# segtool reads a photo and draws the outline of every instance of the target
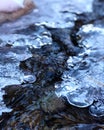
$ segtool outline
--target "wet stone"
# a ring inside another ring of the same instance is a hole
[[[70,55],[77,55],[80,51],[80,49],[71,41],[71,37],[70,34],[71,36],[71,32],[70,28],[63,28],[65,29],[57,28],[52,29],[54,28],[48,28],[48,30],[50,30],[52,35],[53,41],[58,43],[63,51],[67,54]]]
[[[49,96],[44,97],[44,101],[43,99],[41,103],[42,110],[44,110],[46,112],[58,112],[60,110],[64,109],[65,107],[64,99],[63,101],[62,99],[57,97],[55,94],[56,93],[52,93],[48,95]]]

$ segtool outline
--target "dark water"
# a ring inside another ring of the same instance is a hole
[[[99,0],[92,1],[92,0],[77,0],[42,0],[44,1],[35,0],[37,7],[34,11],[27,15],[15,21],[10,22],[0,25],[0,115],[0,128],[3,130],[21,130],[19,129],[28,130],[89,130],[104,130],[104,58],[104,27],[103,8],[104,2]]]

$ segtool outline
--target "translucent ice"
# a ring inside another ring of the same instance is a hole
[[[90,113],[93,115],[100,116],[104,115],[104,103],[102,102],[100,102],[104,100],[104,56],[104,28],[97,27],[92,25],[86,25],[82,27],[78,33],[81,37],[81,39],[79,42],[79,46],[83,47],[83,52],[81,53],[77,56],[69,57],[69,59],[67,61],[68,71],[65,71],[62,76],[62,79],[63,81],[55,86],[57,88],[56,91],[57,96],[62,96],[66,97],[68,102],[73,105],[79,107],[84,107],[91,106],[90,109]],[[92,103],[96,101],[96,103]]]

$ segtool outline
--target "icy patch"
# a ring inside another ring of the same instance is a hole
[[[24,73],[23,73],[21,69],[20,71],[19,64],[20,66],[20,61],[22,61],[31,57],[32,56],[31,51],[30,53],[27,47],[6,47],[4,46],[0,48],[0,57],[1,55],[0,60],[0,114],[2,114],[2,112],[9,112],[13,110],[8,108],[7,108],[3,101],[3,99],[4,91],[1,89],[8,85],[14,85],[21,84],[24,79]]]
[[[32,55],[30,51],[30,48],[40,48],[45,45],[49,45],[52,44],[52,41],[50,32],[46,30],[43,26],[34,26],[21,30],[23,31],[18,30],[16,33],[5,35],[7,34],[1,34],[0,37],[0,72],[0,91],[1,99],[0,97],[1,105],[0,110],[2,110],[2,109],[7,111],[8,110],[3,102],[3,101],[2,97],[4,93],[2,90],[1,92],[2,88],[3,88],[8,85],[18,85],[23,83],[24,84],[29,83],[33,83],[37,80],[36,79],[35,75],[34,75],[30,73],[27,74],[20,69],[20,62],[25,60],[31,57],[32,57]]]
[[[5,46],[6,44],[16,47],[20,46],[22,47],[26,46],[36,48],[40,48],[45,45],[49,45],[52,44],[52,40],[50,32],[46,30],[43,26],[34,26],[34,28],[33,26],[34,30],[35,31],[31,30],[31,33],[28,29],[24,31],[24,35],[21,31],[19,34],[17,33],[5,35],[6,34],[1,34],[0,37],[0,46]],[[35,30],[36,28],[36,32]]]
[[[25,75],[23,79],[23,83],[34,83],[36,81],[36,77],[32,75]]]
[[[81,53],[77,56],[69,57],[68,61],[67,59],[68,71],[63,72],[62,79],[63,81],[60,83],[56,84],[56,93],[58,97],[62,96],[66,97],[68,102],[73,105],[79,107],[86,107],[91,106],[90,109],[90,113],[94,116],[104,116],[104,28],[94,27],[96,26],[90,25],[86,25],[82,27],[78,33],[81,37],[81,39],[79,42],[79,46],[83,47],[83,52]]]

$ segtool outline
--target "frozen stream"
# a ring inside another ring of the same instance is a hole
[[[0,25],[0,116],[0,128],[9,130],[14,129],[18,130],[23,129],[30,130],[34,130],[39,128],[39,130],[67,130],[65,129],[72,130],[87,130],[85,129],[91,130],[94,128],[96,129],[101,127],[103,130],[104,104],[104,20],[102,11],[104,7],[100,0],[80,0],[34,0],[36,7],[31,13],[24,16],[17,20],[5,23]]]

